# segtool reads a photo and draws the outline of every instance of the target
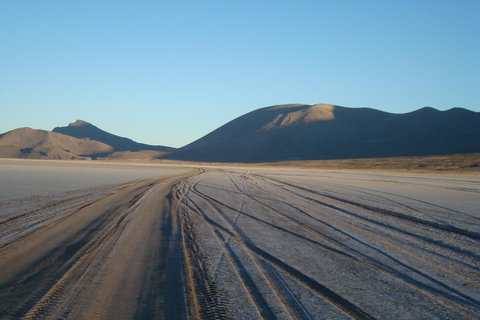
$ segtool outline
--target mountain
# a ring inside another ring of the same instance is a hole
[[[124,151],[132,151],[148,150],[169,152],[176,149],[163,146],[154,146],[135,142],[133,140],[115,135],[102,130],[95,126],[83,120],[78,120],[75,122],[70,124],[66,127],[55,127],[52,131],[73,137],[83,139],[81,138],[86,138],[104,143],[113,147],[115,152]]]
[[[84,139],[80,139],[53,132],[28,128],[19,128],[0,135],[0,158],[18,158],[41,159],[86,159],[109,153],[113,151],[112,147],[101,142]]]
[[[0,157],[20,158],[75,159],[93,158],[128,159],[165,159],[216,162],[256,162],[292,160],[341,159],[409,156],[418,156],[469,153],[480,153],[480,113],[458,108],[442,111],[428,107],[404,114],[394,114],[368,108],[349,108],[324,104],[311,105],[289,104],[263,108],[250,112],[231,121],[203,137],[180,149],[142,144],[104,131],[82,120],[78,120],[66,127],[56,127],[53,132],[26,128],[17,129],[0,135]]]
[[[164,157],[170,159],[215,162],[262,162],[266,161],[363,158],[430,155],[480,152],[480,113],[460,108],[454,108],[447,111],[441,111],[428,107],[407,114],[394,114],[368,108],[349,108],[323,104],[312,105],[291,104],[268,107],[256,110],[239,117],[188,145]]]

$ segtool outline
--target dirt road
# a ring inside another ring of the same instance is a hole
[[[40,202],[25,209],[22,204],[0,204],[0,209],[9,214],[0,215],[0,319],[72,318],[77,319],[351,319],[433,319],[437,318],[476,319],[480,317],[480,199],[480,177],[470,177],[353,173],[289,170],[207,168],[160,178],[87,189]]]
[[[3,240],[0,244],[0,318],[43,318],[122,319],[145,318],[174,318],[185,313],[183,272],[178,221],[172,213],[169,195],[173,185],[185,179],[186,174],[113,187],[114,191],[92,198],[85,195],[86,201],[78,203],[71,199],[49,203],[6,218],[1,221]],[[63,205],[63,210],[51,214],[53,208]],[[75,202],[70,208],[65,202]],[[31,215],[36,215],[36,220],[32,220]]]

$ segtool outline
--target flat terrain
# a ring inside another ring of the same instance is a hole
[[[209,166],[164,166],[55,162],[1,162],[0,167],[0,319],[28,318],[123,319],[141,318],[266,319],[479,319],[480,313],[480,174],[435,174],[376,171],[315,170],[311,169]]]
[[[274,167],[314,169],[331,170],[343,169],[381,171],[432,173],[475,174],[480,174],[480,153],[472,153],[470,154],[462,154],[440,155],[429,156],[407,157],[374,158],[358,159],[325,160],[295,161],[283,161],[262,164],[261,166]]]

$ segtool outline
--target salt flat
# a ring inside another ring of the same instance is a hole
[[[2,181],[0,223],[0,318],[86,318],[121,319],[143,318],[240,319],[384,319],[478,319],[480,315],[480,176],[329,170],[272,169],[249,167],[204,166],[180,167],[89,164],[85,166],[54,162],[46,167],[36,162],[14,168],[29,174],[6,174],[15,193],[3,184],[4,166],[0,165]],[[36,171],[40,172],[38,180],[50,187],[38,188],[26,178]],[[27,193],[18,192],[22,183]],[[64,188],[53,188],[60,183]]]
[[[223,306],[225,314],[232,312],[234,318],[331,318],[427,319],[438,318],[472,319],[480,317],[480,248],[480,178],[471,176],[419,175],[391,173],[336,172],[281,170],[220,170],[207,171],[183,182],[180,189],[184,206],[184,219],[195,227],[199,243],[198,250],[206,258],[202,264],[212,287],[220,294],[213,304]],[[222,301],[222,294],[231,299]]]
[[[54,195],[60,193],[96,187],[117,184],[137,180],[169,175],[187,171],[189,170],[181,167],[122,164],[120,163],[103,163],[84,161],[50,161],[7,159],[0,159],[0,175],[1,179],[0,190],[0,201],[4,201],[21,197]]]

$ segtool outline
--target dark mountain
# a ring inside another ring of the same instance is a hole
[[[427,107],[407,114],[393,114],[367,108],[349,108],[321,104],[317,105],[282,105],[258,109],[242,116],[228,123],[190,144],[164,157],[171,159],[216,162],[257,162],[302,159],[306,160],[414,156],[480,152],[480,113],[458,108],[442,111]]]
[[[172,151],[176,149],[163,146],[154,146],[135,142],[133,140],[108,133],[89,123],[78,119],[75,123],[71,123],[66,127],[57,127],[53,129],[53,132],[63,133],[62,134],[81,139],[86,138],[104,143],[113,147],[115,152],[122,151],[138,151],[142,150],[165,151]]]
[[[19,128],[0,135],[0,158],[18,158],[41,159],[86,159],[109,153],[113,151],[113,147],[100,142],[87,139],[80,139],[53,132],[28,128]]]

